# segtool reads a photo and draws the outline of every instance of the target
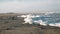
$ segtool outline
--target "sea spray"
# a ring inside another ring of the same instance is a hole
[[[24,19],[25,22],[23,23],[27,23],[32,24],[33,23],[42,25],[47,26],[47,25],[52,26],[60,27],[60,23],[57,22],[57,19],[56,21],[54,16],[50,17],[52,16],[48,17],[46,16],[42,16],[38,15],[40,16],[30,15],[25,15],[26,17]],[[48,16],[49,16],[49,15],[48,14]],[[58,16],[57,15],[57,17],[58,17]]]

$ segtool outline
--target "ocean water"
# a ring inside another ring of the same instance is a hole
[[[47,17],[35,17],[37,18],[32,18],[33,21],[36,21],[41,20],[46,22],[47,21],[49,23],[59,23],[60,21],[60,20],[56,20],[59,18]]]
[[[60,27],[60,14],[56,13],[58,14],[52,14],[44,16],[43,16],[32,18],[33,21],[37,21],[42,20],[43,22],[41,23],[46,22],[45,24],[47,24],[51,26],[56,26]]]

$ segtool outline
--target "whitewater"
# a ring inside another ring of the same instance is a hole
[[[25,22],[22,24],[29,23],[29,24],[32,24],[35,23],[35,24],[40,24],[40,25],[43,25],[46,26],[49,25],[49,26],[56,26],[56,27],[60,27],[60,22],[57,22],[56,20],[54,21],[55,18],[54,19],[51,19],[51,17],[45,17],[45,16],[41,16],[41,15],[31,15],[30,13],[29,15],[22,15],[21,17],[24,17],[24,20]],[[56,21],[56,22],[55,21]]]

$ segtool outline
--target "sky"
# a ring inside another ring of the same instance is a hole
[[[53,12],[60,13],[60,0],[0,0],[0,13],[12,12],[19,13],[40,13],[45,12],[43,13],[48,12]]]

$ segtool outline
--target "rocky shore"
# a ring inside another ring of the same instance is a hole
[[[12,16],[9,16],[10,19],[3,19],[4,18],[4,15],[2,19],[2,16],[0,16],[0,34],[60,34],[60,27],[53,27],[53,26],[49,26],[48,24],[47,26],[39,25],[39,24],[21,24],[25,22],[23,20],[24,18],[22,18],[20,17],[20,18],[17,18],[16,15],[12,17]],[[5,17],[6,17],[6,16]],[[16,19],[15,19],[16,18]]]

